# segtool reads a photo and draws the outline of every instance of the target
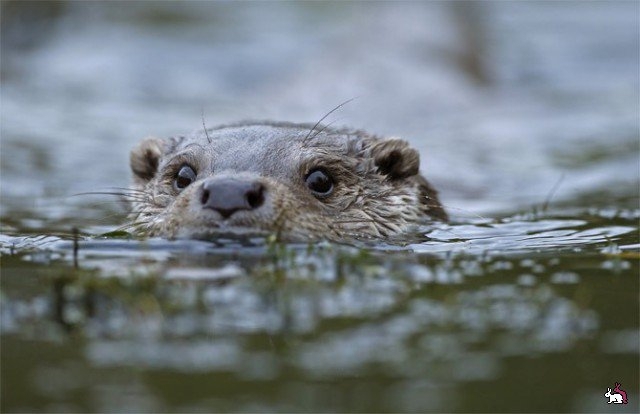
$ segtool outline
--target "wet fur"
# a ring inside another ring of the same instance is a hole
[[[213,238],[222,233],[243,233],[276,234],[284,240],[308,240],[327,239],[337,241],[357,239],[383,239],[398,236],[433,219],[446,220],[447,216],[437,197],[437,193],[419,172],[419,154],[402,139],[384,139],[359,131],[329,128],[321,125],[260,122],[227,125],[209,129],[189,137],[179,137],[167,139],[149,138],[143,141],[131,152],[130,164],[135,178],[129,227],[142,235],[172,238]],[[215,175],[258,180],[267,188],[265,204],[254,210],[237,212],[224,221],[218,213],[200,206],[202,180]],[[317,198],[306,188],[305,176],[311,169],[320,167],[334,178],[334,191],[327,198]],[[173,181],[178,170],[184,164],[190,165],[197,173],[197,180],[181,191],[174,189]]]

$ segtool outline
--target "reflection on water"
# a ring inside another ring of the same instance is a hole
[[[431,241],[409,247],[383,246],[365,249],[324,244],[313,247],[272,245],[258,239],[219,245],[198,241],[82,239],[75,260],[73,242],[58,238],[4,237],[0,246],[4,255],[0,326],[5,354],[20,355],[31,343],[52,351],[41,363],[18,372],[10,359],[3,359],[3,368],[42,399],[42,403],[13,398],[10,406],[51,410],[55,401],[65,401],[73,410],[166,407],[182,410],[300,409],[409,411],[416,410],[521,410],[535,405],[541,410],[583,410],[584,400],[599,392],[589,380],[594,376],[606,385],[612,366],[627,384],[633,384],[638,358],[638,291],[637,218],[610,218],[594,227],[597,215],[573,219],[541,219],[528,222],[515,218],[499,223],[448,225],[433,231]],[[551,379],[533,392],[509,399],[509,406],[488,402],[482,384],[509,389],[522,381],[523,370],[528,376]],[[122,387],[137,386],[134,400],[116,397],[104,401],[104,387]],[[562,381],[574,384],[564,400],[540,402],[541,397],[553,394]],[[202,389],[181,388],[180,383],[199,379],[227,386]],[[95,377],[103,372],[114,377],[79,383],[74,378]],[[87,403],[72,396],[76,393],[103,396]],[[349,399],[329,399],[329,395],[349,391]],[[577,373],[573,364],[588,360],[590,365]],[[27,279],[20,277],[25,268],[33,274]],[[245,395],[248,406],[232,396]],[[131,369],[146,374],[130,378]],[[466,398],[445,397],[465,392]],[[173,401],[161,402],[168,393]],[[558,355],[568,360],[559,364]]]
[[[510,389],[510,382],[521,382],[521,367],[530,375],[553,379],[525,398],[511,399],[511,409],[524,409],[534,403],[543,410],[567,410],[581,403],[579,396],[592,388],[587,379],[594,375],[605,382],[610,365],[632,385],[638,353],[637,304],[637,255],[628,257],[601,239],[590,247],[588,236],[585,244],[573,243],[586,253],[486,255],[414,253],[410,250],[363,250],[326,244],[315,248],[256,245],[253,249],[236,246],[219,248],[203,242],[147,242],[90,240],[80,243],[79,269],[72,269],[73,243],[51,240],[19,255],[5,256],[1,327],[4,354],[18,355],[32,343],[52,351],[40,365],[17,372],[10,359],[3,359],[3,367],[48,404],[12,398],[11,406],[52,409],[54,400],[65,401],[73,409],[115,410],[119,407],[172,407],[176,409],[281,409],[311,405],[316,409],[441,410],[474,411],[483,385]],[[134,402],[123,398],[86,402],[73,398],[74,393],[102,394],[105,386],[118,388],[117,381],[136,387]],[[563,401],[538,402],[541,395],[551,395],[558,382],[572,382],[573,389]],[[226,386],[176,391],[183,380],[191,383],[198,378]],[[577,374],[571,363],[554,363],[559,354],[576,362],[586,357],[591,367]],[[361,379],[353,398],[333,400],[321,396],[352,389],[354,377]],[[608,239],[623,247],[634,241],[633,227]],[[74,378],[96,377],[102,371],[113,377],[79,383]],[[234,401],[232,395],[247,395],[250,407]],[[544,230],[531,228],[531,232],[554,232],[559,225],[546,224]],[[18,277],[25,267],[35,274],[27,280]],[[566,229],[583,227],[584,222],[564,222]],[[362,401],[356,395],[375,391],[371,400]],[[443,396],[469,392],[469,398],[443,398]],[[162,403],[160,395],[172,395],[172,403]],[[533,357],[541,367],[526,368]],[[131,369],[147,374],[130,378]],[[485,402],[488,410],[502,407]],[[303,393],[290,393],[302,387]]]
[[[620,412],[639,412],[638,227],[639,177],[638,2],[537,3],[217,3],[42,3],[2,2],[0,246],[1,257],[0,322],[3,411],[419,411],[606,411],[605,389],[620,381],[629,394],[629,405],[613,407]],[[208,125],[248,118],[314,122],[339,102],[359,96],[328,120],[382,134],[404,136],[420,149],[425,173],[436,185],[455,220],[437,225],[396,244],[351,246],[283,246],[262,240],[177,241],[121,239],[97,236],[121,225],[124,209],[120,200],[72,194],[128,186],[128,151],[142,136],[183,134],[200,128],[202,112]],[[80,228],[79,252],[74,258],[73,228]]]

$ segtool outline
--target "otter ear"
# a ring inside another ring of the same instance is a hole
[[[152,179],[157,171],[159,162],[163,152],[164,140],[157,138],[151,137],[145,139],[134,148],[130,154],[130,166],[134,175],[134,180],[138,183],[145,183]]]
[[[391,179],[401,179],[417,175],[419,172],[420,161],[419,154],[415,149],[411,148],[407,142],[403,140],[395,138],[374,142],[370,148],[371,154],[380,173],[386,175]]]

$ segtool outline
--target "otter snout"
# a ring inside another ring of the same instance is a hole
[[[232,178],[220,178],[212,177],[203,182],[202,189],[201,203],[203,208],[208,208],[217,211],[225,220],[238,211],[245,210],[253,210],[258,208],[263,205],[265,198],[265,186],[260,182],[256,180]]]

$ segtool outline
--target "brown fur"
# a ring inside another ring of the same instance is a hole
[[[134,177],[134,188],[131,194],[133,208],[130,217],[132,229],[144,235],[174,238],[198,238],[211,239],[227,233],[276,234],[284,240],[319,240],[347,241],[357,239],[384,239],[400,236],[433,219],[446,221],[447,216],[429,182],[419,174],[419,153],[402,139],[384,139],[359,131],[326,128],[309,138],[310,125],[281,123],[246,123],[219,127],[186,138],[182,137],[165,140],[147,138],[132,151],[130,161]],[[204,182],[213,178],[255,182],[264,188],[264,203],[255,209],[238,211],[225,219],[217,211],[202,207]],[[334,183],[333,191],[325,197],[314,196],[305,183],[306,175],[318,167],[330,175]],[[174,185],[177,173],[184,164],[190,166],[197,174],[196,180],[181,190]]]

